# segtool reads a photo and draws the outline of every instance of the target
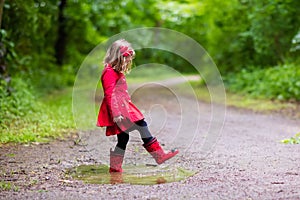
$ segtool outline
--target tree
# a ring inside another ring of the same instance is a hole
[[[66,27],[66,19],[64,15],[64,12],[67,4],[67,0],[62,0],[59,2],[58,11],[58,23],[57,40],[55,46],[55,53],[56,63],[61,66],[63,64],[65,55],[66,43],[67,38]]]
[[[0,29],[1,27],[2,17],[3,13],[3,9],[5,0],[0,0]]]
[[[6,68],[7,68],[5,60],[6,54],[6,48],[4,43],[5,31],[1,29],[2,21],[3,9],[5,0],[0,0],[0,29],[1,33],[0,48],[0,82],[2,81],[4,80],[7,84],[10,79],[9,76],[6,75],[7,71]],[[0,83],[0,87],[2,84]],[[5,85],[7,85],[6,83]]]
[[[300,20],[299,13],[299,9],[300,5],[299,1],[287,0],[267,0],[263,1],[259,0],[253,0],[250,6],[250,11],[248,15],[251,23],[249,33],[253,39],[253,43],[256,54],[255,58],[257,62],[255,64],[271,65],[275,65],[279,63],[283,63],[285,59],[289,54],[292,46],[292,39],[297,33],[299,29]]]

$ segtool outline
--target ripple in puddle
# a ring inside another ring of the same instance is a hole
[[[195,172],[181,168],[175,167],[148,166],[143,165],[139,166],[123,166],[123,173],[114,173],[110,174],[108,171],[109,167],[105,165],[81,165],[67,170],[67,174],[72,176],[74,179],[83,181],[90,184],[116,184],[125,183],[141,185],[150,185],[166,183],[175,182],[183,180],[195,174]]]

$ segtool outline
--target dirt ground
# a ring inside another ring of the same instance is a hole
[[[141,199],[296,199],[300,199],[300,145],[287,145],[279,142],[283,139],[289,138],[300,131],[300,120],[288,118],[278,114],[264,114],[232,108],[227,108],[225,113],[217,113],[217,117],[213,118],[213,112],[218,111],[223,112],[222,108],[201,102],[195,102],[191,97],[179,95],[169,88],[163,87],[138,89],[133,96],[133,100],[139,108],[145,111],[145,115],[153,134],[159,139],[166,149],[177,147],[180,151],[179,155],[163,165],[177,166],[196,171],[195,175],[185,180],[177,182],[153,185],[111,184],[104,185],[88,184],[73,179],[65,173],[68,168],[85,164],[108,164],[108,151],[115,143],[115,137],[104,137],[104,129],[98,128],[92,131],[81,132],[66,139],[44,144],[14,145],[5,145],[0,148],[0,175],[1,181],[12,183],[12,189],[0,191],[0,199]],[[141,147],[141,142],[137,133],[132,133],[124,165],[155,163],[147,154],[136,155],[135,149]],[[209,151],[203,151],[203,143],[204,139],[211,139],[209,145]],[[225,114],[225,121],[219,121],[223,114]],[[222,134],[218,135],[218,128],[222,128]]]

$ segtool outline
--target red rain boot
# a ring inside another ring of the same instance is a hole
[[[161,164],[167,160],[173,157],[180,152],[177,150],[171,151],[167,153],[166,154],[160,145],[156,138],[154,138],[148,143],[143,145],[146,150],[150,153],[155,160],[156,160],[157,164]]]
[[[124,154],[117,153],[111,150],[110,151],[110,167],[109,172],[111,173],[115,172],[119,172],[121,173],[123,172],[122,167],[123,160],[124,156]]]

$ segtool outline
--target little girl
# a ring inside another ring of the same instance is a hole
[[[117,135],[118,141],[114,150],[115,151],[110,150],[110,167],[109,172],[122,172],[122,166],[124,155],[129,138],[129,131],[138,130],[143,141],[143,146],[152,156],[158,164],[160,164],[173,157],[178,153],[178,150],[174,150],[167,153],[164,152],[156,138],[152,136],[148,128],[143,115],[140,111],[131,101],[128,91],[125,75],[131,69],[132,59],[134,59],[135,53],[130,43],[123,39],[121,39],[114,42],[109,48],[104,59],[104,63],[105,67],[102,73],[101,79],[104,95],[98,116],[97,126],[106,127],[106,136]]]

